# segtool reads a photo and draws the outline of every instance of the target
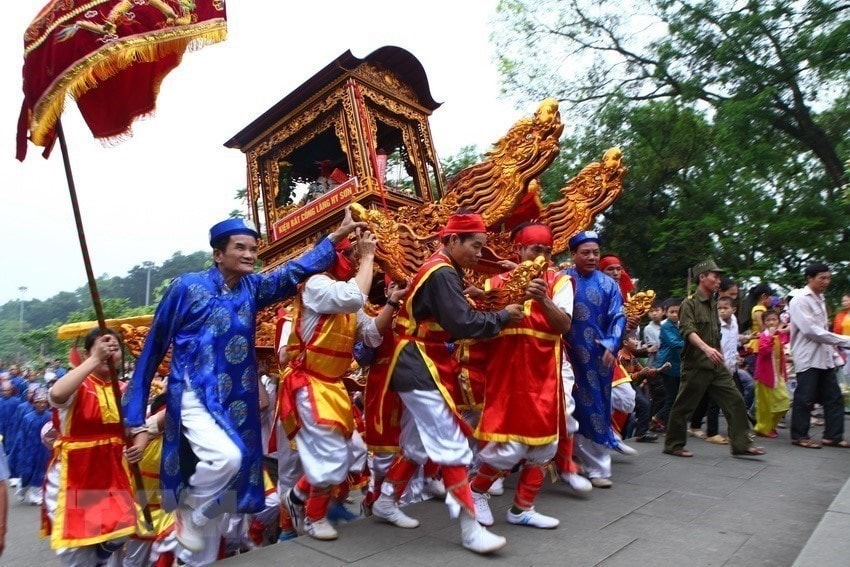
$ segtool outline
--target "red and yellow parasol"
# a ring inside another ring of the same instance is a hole
[[[27,137],[36,145],[45,147],[48,154],[56,136],[55,127],[69,95],[75,99],[83,117],[96,138],[115,138],[127,133],[134,119],[153,112],[162,79],[179,64],[185,51],[223,40],[227,34],[224,0],[55,0],[44,7],[27,29],[24,37],[23,104],[18,125],[17,158],[22,161],[26,157]]]
[[[226,35],[225,0],[53,0],[42,9],[26,31],[24,38],[23,88],[24,99],[18,124],[16,156],[20,161],[26,158],[27,138],[35,145],[44,147],[44,158],[48,157],[57,138],[60,144],[70,196],[91,295],[99,326],[103,332],[107,327],[88,251],[66,143],[60,119],[67,97],[74,98],[85,121],[96,138],[119,139],[128,134],[134,119],[153,112],[162,81],[179,63],[187,50],[224,40]],[[138,466],[132,467],[139,500],[149,526],[151,519]],[[120,410],[120,392],[115,368],[111,368],[113,393]]]

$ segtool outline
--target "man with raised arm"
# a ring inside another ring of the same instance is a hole
[[[181,275],[172,281],[158,307],[145,344],[124,397],[125,424],[133,435],[144,431],[148,394],[153,377],[167,350],[171,350],[161,476],[164,508],[177,511],[177,539],[187,551],[198,554],[218,546],[217,516],[224,512],[251,513],[263,510],[264,502],[257,369],[254,347],[257,310],[296,294],[298,285],[311,275],[329,269],[336,257],[334,247],[357,228],[365,228],[365,223],[353,223],[348,209],[340,227],[311,250],[267,274],[254,274],[259,234],[242,219],[230,219],[217,223],[209,230],[214,264],[208,271]],[[191,559],[195,563],[206,563],[206,559]]]

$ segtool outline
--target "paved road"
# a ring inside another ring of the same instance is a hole
[[[0,559],[0,566],[21,567],[39,566],[50,567],[60,565],[54,553],[50,550],[48,540],[38,537],[40,526],[40,508],[26,504],[18,503],[14,496],[14,487],[10,495],[8,530],[6,537],[6,548]]]
[[[594,491],[588,498],[570,497],[560,485],[545,484],[536,506],[543,512],[561,518],[561,526],[555,530],[537,530],[509,525],[503,520],[511,501],[511,491],[490,501],[497,522],[492,531],[507,536],[509,545],[493,557],[478,557],[460,547],[457,521],[448,519],[444,504],[429,501],[411,506],[407,512],[423,522],[416,530],[402,530],[368,518],[340,527],[340,539],[334,542],[318,542],[305,537],[259,550],[227,561],[224,565],[383,565],[395,567],[399,565],[544,565],[609,566],[647,564],[655,566],[788,566],[792,564],[850,476],[850,450],[834,449],[809,450],[791,446],[786,429],[777,440],[760,440],[769,452],[765,457],[745,459],[731,457],[727,448],[691,438],[688,445],[697,455],[688,460],[662,454],[660,444],[635,444],[642,452],[637,458],[614,456],[614,488]],[[39,520],[38,509],[15,502],[11,505],[7,549],[0,561],[0,566],[58,565],[45,540],[37,539]],[[849,564],[844,555],[822,564]],[[814,429],[812,435],[819,439],[820,428]]]

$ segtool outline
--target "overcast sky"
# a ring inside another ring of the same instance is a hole
[[[132,139],[110,148],[93,139],[73,103],[67,105],[63,119],[95,274],[122,275],[145,259],[160,263],[177,251],[188,253],[207,248],[207,229],[238,206],[233,194],[245,185],[245,156],[239,151],[222,147],[225,141],[347,49],[360,58],[387,44],[407,49],[423,63],[434,99],[444,104],[430,118],[435,145],[440,157],[452,155],[465,145],[478,145],[482,151],[503,135],[518,118],[533,113],[535,105],[517,110],[507,100],[498,100],[499,82],[488,37],[496,0],[432,0],[428,2],[342,1],[285,2],[264,0],[241,0],[227,3],[229,32],[227,41],[186,55],[181,65],[163,82],[155,117],[136,123]],[[14,159],[14,141],[20,105],[23,32],[47,0],[21,0],[7,3],[0,23],[0,60],[3,74],[0,155],[3,185],[0,191],[0,235],[3,245],[0,285],[0,304],[20,297],[19,287],[28,287],[25,299],[42,299],[86,284],[58,143],[51,160],[44,160],[33,145],[23,165]]]

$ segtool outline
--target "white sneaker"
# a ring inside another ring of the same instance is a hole
[[[629,456],[636,456],[640,453],[637,450],[625,444],[624,442],[620,441],[616,446],[615,450],[622,454]]]
[[[308,518],[304,518],[304,529],[306,534],[315,539],[320,540],[334,540],[338,538],[338,533],[325,517],[312,521]]]
[[[442,480],[428,477],[424,479],[423,492],[435,498],[445,498],[446,494],[445,486]]]
[[[464,512],[460,516],[460,520],[462,532],[462,544],[465,548],[477,553],[482,554],[490,553],[502,548],[506,545],[506,539],[490,532],[475,519]]]
[[[494,523],[494,518],[489,505],[490,493],[479,493],[472,490],[472,497],[477,521],[484,526],[492,526]]]
[[[495,496],[500,496],[504,494],[504,477],[500,477],[494,481],[488,491],[489,494]]]
[[[178,507],[175,516],[176,523],[175,536],[182,547],[191,552],[198,552],[203,550],[204,546],[204,539],[203,526],[199,525],[194,521],[191,509],[183,507]]]
[[[595,477],[590,479],[592,486],[598,488],[612,488],[613,482],[609,478]]]
[[[410,517],[400,510],[397,504],[393,499],[382,494],[375,502],[372,506],[372,513],[373,515],[401,528],[411,529],[419,526],[419,520]]]
[[[282,504],[291,517],[292,525],[298,533],[304,533],[305,508],[304,505],[297,505],[292,499],[292,489],[290,489],[284,493]]]
[[[512,524],[519,525],[523,525],[545,529],[554,529],[559,525],[560,521],[556,518],[538,513],[533,507],[528,510],[524,510],[519,514],[515,514],[510,510],[508,510],[507,517],[507,521]]]
[[[559,473],[559,478],[571,488],[575,493],[586,493],[592,490],[593,486],[590,480],[577,473],[563,473]]]

